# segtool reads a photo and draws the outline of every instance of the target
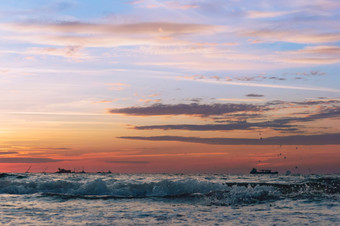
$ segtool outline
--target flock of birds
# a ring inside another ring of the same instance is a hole
[[[282,157],[285,161],[287,158],[287,157],[282,155],[281,151],[278,155],[277,153],[277,157],[281,158]],[[262,143],[264,140],[262,136],[262,134],[263,133],[259,132],[260,140]],[[280,150],[282,148],[282,144],[280,144],[279,146]],[[289,169],[286,173],[287,176],[287,172],[289,176],[290,172]],[[299,169],[298,168],[298,166],[295,166],[295,170]],[[295,147],[296,150],[298,150],[298,147]],[[262,160],[258,160],[259,164],[261,161]]]

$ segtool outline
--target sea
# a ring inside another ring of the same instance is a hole
[[[103,173],[67,173],[63,174],[51,173],[1,173],[0,178],[0,225],[319,225],[340,225],[340,175],[251,175],[203,174],[125,174]]]

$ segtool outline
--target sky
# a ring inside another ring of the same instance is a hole
[[[119,1],[61,0],[1,0],[0,8],[0,172],[56,172],[58,168],[92,172],[111,171],[117,173],[249,173],[252,168],[276,170],[284,174],[288,169],[293,173],[340,173],[340,2],[336,0],[300,0],[296,1],[270,0],[123,0]]]

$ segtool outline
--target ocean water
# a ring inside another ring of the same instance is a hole
[[[0,225],[7,225],[244,225],[340,225],[340,175],[307,175],[291,176],[269,175],[215,175],[211,174],[197,175],[169,174],[89,174],[85,173],[57,174],[8,174],[2,173],[0,177]]]

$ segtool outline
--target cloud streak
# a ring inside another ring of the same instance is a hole
[[[279,11],[275,12],[271,11],[248,11],[246,14],[247,17],[253,19],[258,19],[269,18],[278,17],[290,14],[295,12],[285,11]]]
[[[0,155],[5,155],[11,154],[15,154],[19,153],[14,151],[11,151],[7,152],[0,152]]]
[[[16,40],[28,43],[45,44],[49,45],[64,46],[99,47],[125,46],[128,45],[169,45],[188,44],[188,41],[178,40],[179,36],[197,34],[209,34],[217,32],[220,28],[214,25],[181,23],[159,22],[132,23],[128,24],[105,24],[78,22],[62,22],[58,23],[4,23],[0,24],[1,30],[6,30],[12,32],[2,37],[5,39]],[[65,54],[62,50],[54,49],[48,53],[52,54],[64,55],[69,53],[67,50]]]
[[[269,42],[276,42],[280,41],[293,43],[306,44],[332,43],[337,43],[340,39],[340,32],[328,33],[313,33],[305,31],[301,31],[286,29],[282,29],[280,30],[276,29],[272,29],[266,28],[268,29],[257,29],[245,31],[239,34],[248,37],[252,37]]]
[[[15,158],[0,158],[0,163],[45,163],[56,162],[65,161],[63,160],[54,159],[48,158],[17,158],[13,157]]]
[[[109,109],[108,112],[112,114],[121,114],[139,116],[176,115],[195,115],[199,116],[206,117],[213,115],[221,115],[229,113],[248,111],[261,111],[262,107],[257,105],[247,104],[214,104],[210,105],[193,103],[191,104],[177,104],[173,105],[159,104],[154,104],[150,106],[144,107],[131,107],[125,108]]]
[[[2,24],[3,28],[11,29],[18,31],[19,28],[21,32],[57,32],[75,34],[142,34],[160,34],[164,35],[177,34],[188,34],[206,31],[209,31],[216,26],[201,24],[170,23],[164,22],[149,22],[141,23],[119,24],[101,24],[78,22],[61,22],[59,23],[32,23]]]
[[[161,125],[139,126],[135,126],[134,129],[141,130],[151,130],[155,129],[168,130],[181,130],[202,131],[221,131],[240,130],[244,130],[260,128],[272,128],[276,129],[277,128],[281,129],[284,128],[289,128],[291,129],[296,126],[274,123],[270,123],[266,122],[260,123],[254,123],[240,122],[242,123],[222,124],[216,124],[194,125],[187,124],[171,125]]]
[[[316,64],[314,63],[327,64],[331,64],[340,62],[340,47],[338,46],[308,46],[306,47],[298,50],[282,52],[281,53],[283,57],[282,61],[287,62],[304,63],[308,64],[311,63]]]
[[[273,129],[278,131],[289,132],[293,132],[306,127],[303,125],[299,125],[295,123],[308,122],[324,119],[336,119],[340,118],[340,106],[331,106],[335,104],[339,104],[339,100],[311,100],[311,101],[283,103],[275,103],[269,102],[261,107],[267,112],[271,108],[265,108],[274,105],[273,111],[277,108],[286,108],[285,105],[292,107],[295,105],[298,109],[301,106],[309,108],[309,107],[318,106],[317,109],[321,109],[314,113],[305,114],[301,117],[282,117],[269,121],[268,120],[260,122],[236,121],[226,124],[176,124],[156,125],[136,126],[132,128],[139,130],[178,130],[201,131],[219,131],[242,130],[252,130],[262,128],[268,128]],[[247,120],[251,120],[251,114],[242,115],[241,113],[241,117],[245,117]],[[255,117],[261,118],[264,115],[256,114]],[[238,114],[232,114],[231,117],[237,118]],[[221,123],[224,121],[215,121]]]
[[[123,136],[117,138],[131,140],[156,141],[173,141],[193,143],[197,143],[215,145],[340,145],[340,133],[335,134],[308,135],[288,136],[274,137],[270,137],[263,139],[255,139],[233,138],[209,138],[193,137],[171,136],[153,136],[149,137],[139,136]]]
[[[205,83],[217,84],[224,85],[240,86],[251,87],[273,88],[278,89],[288,89],[297,90],[316,91],[331,92],[336,93],[340,93],[340,89],[336,89],[323,87],[308,87],[296,86],[284,85],[256,83],[242,82],[224,81],[220,81],[209,79],[192,79],[185,77],[181,77],[177,76],[176,78],[177,80],[190,81]]]
[[[251,93],[246,95],[248,97],[264,97],[264,95],[260,94],[255,94]]]
[[[151,162],[147,161],[106,161],[107,163],[122,164],[148,164]]]
[[[82,47],[80,46],[68,46],[64,48],[51,48],[53,47],[45,48],[30,48],[29,50],[22,52],[18,52],[20,51],[16,52],[22,54],[35,55],[43,55],[58,56],[67,58],[80,59],[87,59],[90,57],[81,51]]]

